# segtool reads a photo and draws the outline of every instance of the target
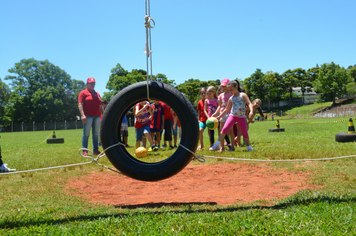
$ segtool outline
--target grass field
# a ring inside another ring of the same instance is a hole
[[[68,180],[74,177],[83,176],[93,171],[103,171],[102,167],[94,164],[43,171],[9,175],[0,175],[1,190],[0,195],[0,235],[209,235],[356,235],[356,157],[344,159],[327,161],[308,162],[297,168],[295,163],[276,162],[268,164],[273,168],[291,171],[306,170],[312,173],[311,182],[323,187],[313,191],[309,190],[301,191],[290,197],[281,200],[273,206],[265,206],[258,202],[247,204],[237,204],[229,206],[216,206],[195,204],[183,205],[172,205],[154,208],[127,209],[90,203],[79,197],[69,195],[65,190]],[[226,152],[222,154],[205,150],[198,151],[198,155],[232,157],[254,159],[313,159],[355,155],[355,143],[339,143],[334,141],[335,133],[348,132],[348,122],[333,122],[341,119],[312,119],[310,120],[282,120],[279,125],[287,131],[283,133],[267,132],[271,128],[275,128],[276,122],[269,121],[252,124],[249,131],[254,152],[247,152],[245,148],[238,148],[234,153]],[[12,168],[23,170],[85,162],[90,160],[81,157],[77,152],[81,146],[82,130],[58,130],[56,135],[65,139],[65,144],[49,145],[44,142],[52,132],[48,131],[7,133],[0,133],[3,160]],[[134,151],[134,130],[130,127],[129,136],[130,151]],[[193,160],[192,165],[208,165],[217,163],[216,159],[207,158],[205,164]],[[171,151],[158,151],[160,158],[166,157]],[[105,157],[99,161],[108,166],[113,167]],[[205,132],[205,147],[209,146],[207,132]],[[232,160],[219,162],[237,162]]]

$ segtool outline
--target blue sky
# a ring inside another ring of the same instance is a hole
[[[356,18],[354,12],[356,1],[352,0],[329,1],[313,0],[257,0],[253,1],[227,0],[214,1],[208,0],[182,0],[178,1],[162,0],[151,0],[151,17],[156,21],[156,27],[152,30],[153,74],[162,73],[179,84],[191,78],[207,81],[226,78],[246,79],[258,68],[264,72],[271,71],[282,73],[288,69],[301,68],[306,69],[333,61],[343,67],[356,64],[356,32],[353,28],[356,24]],[[4,1],[0,1],[0,78],[3,80],[13,66],[22,59],[33,58],[37,60],[48,60],[68,73],[74,79],[86,81],[89,76],[97,79],[96,90],[101,94],[106,91],[105,87],[112,69],[119,63],[125,70],[146,69],[146,59],[143,50],[146,38],[144,24],[145,0],[107,0],[103,1],[83,0],[36,0],[30,1],[24,0]]]

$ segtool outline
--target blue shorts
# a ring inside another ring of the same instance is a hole
[[[206,127],[206,123],[200,122],[199,123],[199,127],[200,129],[204,129],[205,131]]]
[[[144,126],[139,129],[136,128],[135,131],[136,129],[136,142],[139,141],[141,141],[144,134],[145,133],[149,133],[151,132],[150,127],[149,125],[146,125]]]
[[[155,128],[151,129],[150,130],[151,133],[155,133],[159,132],[159,133],[163,130],[159,129],[153,129]]]

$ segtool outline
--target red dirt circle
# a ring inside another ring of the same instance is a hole
[[[156,182],[146,182],[135,180],[130,178],[110,171],[96,172],[70,180],[67,185],[67,189],[72,195],[85,197],[90,202],[121,207],[152,207],[161,205],[180,204],[196,204],[229,205],[252,202],[258,200],[265,201],[265,205],[271,204],[276,200],[288,197],[296,193],[301,190],[317,188],[308,182],[308,172],[299,171],[293,173],[281,170],[275,170],[271,168],[266,164],[228,164],[202,164],[196,165],[190,164],[178,174],[168,179]]]

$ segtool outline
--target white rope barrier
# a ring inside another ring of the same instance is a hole
[[[54,169],[61,168],[76,166],[90,164],[94,162],[86,162],[84,163],[71,164],[65,165],[52,167],[48,167],[44,168],[35,169],[20,171],[8,172],[4,172],[0,173],[0,175],[14,174],[25,173],[38,171]]]
[[[315,161],[324,161],[342,159],[356,157],[356,155],[344,156],[327,158],[309,159],[294,159],[276,160],[256,159],[236,158],[224,157],[208,156],[202,155],[198,155],[187,148],[180,144],[178,145],[190,152],[194,155],[194,158],[192,159],[196,159],[201,162],[205,162],[204,156],[206,158],[220,159],[233,160],[239,161],[258,162],[296,162]]]
[[[349,158],[356,157],[356,155],[352,155],[348,156],[334,157],[328,158],[310,159],[293,159],[277,160],[273,160],[257,159],[253,159],[235,158],[224,157],[206,156],[199,156],[200,158],[202,157],[220,159],[234,160],[241,161],[260,162],[296,162],[315,161],[325,161],[332,160]]]

